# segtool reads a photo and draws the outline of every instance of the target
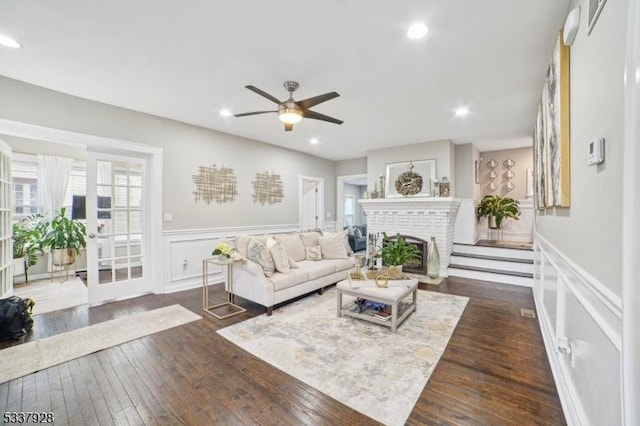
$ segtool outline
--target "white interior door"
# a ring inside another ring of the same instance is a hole
[[[12,260],[13,256],[12,245],[12,187],[11,164],[11,149],[5,142],[0,139],[0,299],[9,296],[13,293],[13,283]]]
[[[144,158],[109,154],[89,149],[87,153],[87,193],[86,200],[87,222],[87,272],[89,296],[89,303],[93,305],[143,294],[152,291],[151,275],[149,269],[149,250],[148,243],[150,218],[149,209],[147,166]]]
[[[323,214],[324,208],[324,178],[308,177],[301,176],[299,182],[299,225],[301,230],[324,228]]]

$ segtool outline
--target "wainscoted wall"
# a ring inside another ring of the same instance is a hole
[[[574,263],[536,232],[534,243],[536,257],[533,292],[546,349],[568,423],[578,425],[622,424],[621,383],[621,353],[622,303],[620,298],[610,291],[607,287]]]
[[[291,232],[299,229],[297,224],[251,226],[220,228],[173,230],[163,232],[163,257],[164,261],[163,280],[165,292],[169,293],[189,289],[202,285],[202,260],[212,257],[211,254],[217,244],[228,238],[232,238],[237,235],[256,235]],[[224,278],[222,269],[212,265],[210,269],[209,283],[223,282]]]
[[[519,202],[521,213],[519,220],[515,220],[509,219],[504,221],[502,230],[503,234],[503,239],[509,241],[519,241],[532,242],[533,238],[533,226],[534,218],[533,199],[521,199]],[[480,221],[478,227],[480,239],[487,239],[487,219],[485,218]]]
[[[219,228],[169,230],[163,232],[163,287],[165,292],[169,293],[197,287],[202,285],[202,261],[210,256],[216,245],[226,239],[241,235],[259,235],[291,232],[299,230],[299,224],[289,224],[250,226]],[[209,283],[215,283],[224,281],[223,270],[212,265],[210,267]],[[336,221],[326,221],[325,230],[334,233],[336,226]]]

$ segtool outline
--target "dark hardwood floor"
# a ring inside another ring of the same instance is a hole
[[[0,385],[0,411],[53,411],[57,424],[220,424],[337,425],[372,424],[376,422],[272,367],[217,335],[216,330],[263,313],[263,308],[240,300],[249,311],[223,321],[209,317],[74,360]],[[439,286],[421,284],[420,288],[471,297],[470,301],[443,355],[408,419],[408,424],[480,424],[484,425],[525,424],[564,425],[565,421],[546,356],[537,320],[520,317],[520,308],[535,309],[531,289],[449,277]],[[150,295],[92,308],[80,307],[35,316],[35,331],[24,340],[29,341],[138,312],[178,303],[202,315],[200,289],[165,295]],[[222,298],[220,286],[211,289],[211,295]],[[1,342],[0,348],[21,343]]]

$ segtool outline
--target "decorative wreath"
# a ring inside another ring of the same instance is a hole
[[[422,189],[423,184],[423,180],[421,176],[413,171],[414,165],[410,162],[409,171],[404,172],[399,175],[395,182],[395,188],[397,192],[405,196],[418,194]]]

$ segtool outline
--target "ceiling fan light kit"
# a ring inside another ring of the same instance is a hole
[[[278,109],[279,119],[283,122],[289,124],[296,124],[302,120],[302,111],[297,106],[294,101],[288,101],[281,104]]]
[[[308,118],[325,121],[341,125],[344,121],[309,110],[311,107],[339,96],[337,92],[331,92],[296,102],[293,98],[293,93],[300,85],[295,81],[285,81],[284,86],[289,93],[289,98],[282,102],[268,93],[254,86],[249,85],[244,87],[254,92],[279,105],[277,110],[259,111],[237,114],[234,115],[236,118],[267,113],[278,113],[278,117],[285,125],[285,131],[292,131],[293,125],[299,122],[304,118]]]

